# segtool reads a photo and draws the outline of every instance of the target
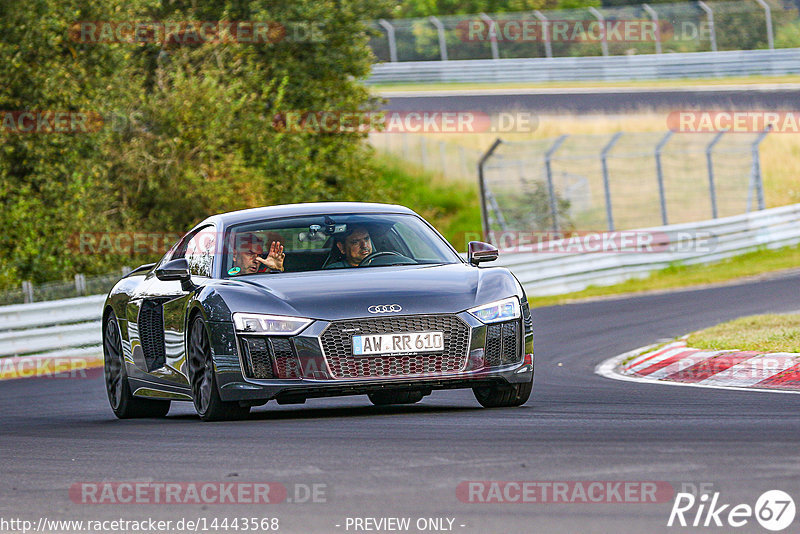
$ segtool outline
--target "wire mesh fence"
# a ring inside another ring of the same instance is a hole
[[[482,155],[482,151],[466,147],[460,144],[431,138],[426,136],[403,133],[374,133],[369,136],[370,142],[378,152],[392,155],[408,162],[413,162],[427,171],[435,173],[456,181],[469,181],[474,183],[475,177],[475,170]]]
[[[563,57],[759,49],[800,46],[800,27],[797,4],[772,0],[739,0],[726,2],[692,2],[644,4],[633,6],[480,14],[374,21],[370,23],[373,30],[370,45],[378,61],[436,61],[440,60]]]
[[[107,293],[119,279],[131,270],[127,267],[123,267],[119,272],[102,275],[88,276],[81,274],[75,275],[74,281],[64,282],[51,282],[39,284],[34,284],[30,282],[23,282],[20,288],[3,291],[0,291],[0,305],[8,305],[55,300]]]
[[[479,167],[485,232],[519,231],[558,232],[632,229],[698,221],[738,214],[764,208],[763,191],[758,148],[766,133],[738,134],[710,133],[706,134],[640,133],[622,132],[608,135],[575,135],[543,140],[520,142],[496,141]]]

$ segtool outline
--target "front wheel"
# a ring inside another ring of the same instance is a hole
[[[116,417],[121,419],[134,418],[163,417],[168,413],[170,406],[170,400],[163,400],[139,398],[133,396],[126,371],[119,328],[116,318],[111,314],[106,319],[103,331],[104,375],[106,389],[110,405]]]
[[[532,391],[533,379],[527,382],[516,384],[491,386],[487,387],[473,388],[474,395],[480,404],[485,408],[512,407],[520,406],[528,400]]]
[[[203,421],[216,421],[246,418],[250,410],[250,406],[240,406],[238,402],[230,402],[222,401],[218,389],[208,335],[204,320],[198,316],[193,321],[190,329],[187,353],[188,372],[191,385],[192,396],[197,413]]]

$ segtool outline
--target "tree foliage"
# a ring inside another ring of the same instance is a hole
[[[362,21],[373,17],[386,6],[369,0],[298,0],[293,2],[189,0],[32,0],[0,7],[0,64],[5,78],[0,90],[0,111],[45,110],[100,113],[106,120],[101,130],[90,133],[25,134],[0,128],[0,198],[4,231],[0,237],[0,287],[26,279],[36,282],[70,277],[74,272],[105,272],[135,260],[124,254],[89,254],[74,245],[79,234],[127,231],[179,233],[211,213],[278,203],[340,199],[358,200],[375,194],[370,152],[361,134],[284,133],[273,124],[278,113],[295,110],[362,110],[371,107],[369,93],[358,81],[367,75],[372,62]],[[155,42],[83,42],[70,37],[75,21],[144,21],[269,21],[315,29],[315,38],[291,37],[267,43],[237,42],[184,42],[174,39]]]

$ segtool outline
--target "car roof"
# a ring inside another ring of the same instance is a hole
[[[279,205],[242,210],[215,215],[204,220],[201,224],[221,224],[227,226],[256,220],[285,217],[344,214],[378,213],[415,214],[411,209],[398,205],[375,203],[349,202],[319,202],[317,203],[306,203]]]

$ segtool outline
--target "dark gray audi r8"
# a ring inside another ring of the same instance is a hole
[[[513,407],[527,402],[533,385],[533,323],[523,287],[505,267],[479,268],[479,264],[498,258],[495,247],[471,241],[466,262],[433,227],[407,207],[360,203],[315,203],[258,208],[213,216],[200,223],[175,244],[158,263],[141,266],[120,280],[108,295],[102,315],[106,389],[112,409],[119,418],[164,416],[173,400],[192,401],[202,420],[244,418],[252,407],[274,399],[280,404],[303,403],[307,398],[364,394],[376,405],[416,403],[436,389],[472,388],[479,403],[486,407]]]

